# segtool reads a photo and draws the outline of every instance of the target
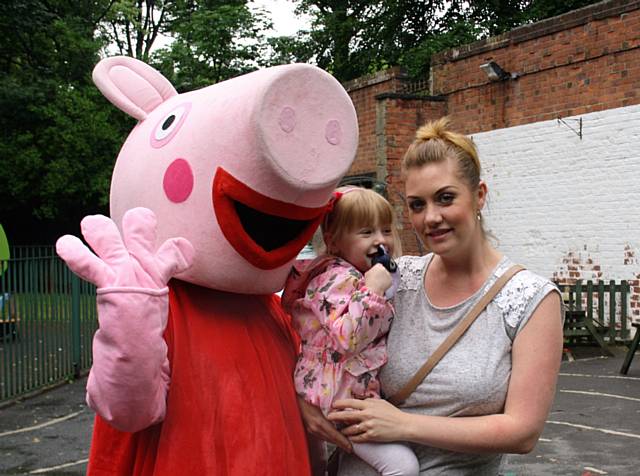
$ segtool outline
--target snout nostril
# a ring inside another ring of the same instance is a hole
[[[296,114],[293,108],[287,106],[283,108],[280,114],[279,119],[279,123],[280,127],[284,132],[289,133],[293,131],[296,125]]]
[[[333,145],[337,145],[341,142],[342,138],[342,132],[340,122],[336,120],[330,120],[327,124],[325,130],[325,137],[328,143]]]

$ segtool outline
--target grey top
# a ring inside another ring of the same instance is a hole
[[[442,359],[411,396],[399,407],[408,412],[440,416],[474,416],[499,413],[503,411],[511,370],[511,351],[513,341],[544,297],[557,289],[550,281],[527,270],[516,274],[494,298],[467,331]],[[504,256],[500,262],[480,289],[467,299],[451,307],[437,307],[430,302],[424,290],[424,276],[433,254],[421,257],[407,256],[398,260],[401,276],[401,283],[395,298],[396,317],[392,325],[388,338],[389,361],[379,374],[385,395],[392,395],[407,382],[495,281],[514,263]],[[420,460],[420,475],[496,475],[499,471],[503,455],[457,453],[420,445],[411,445]],[[372,476],[376,474],[367,464],[346,454],[342,459],[339,476]]]

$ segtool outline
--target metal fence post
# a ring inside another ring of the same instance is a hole
[[[72,274],[71,282],[72,286],[72,315],[71,324],[72,346],[72,365],[74,378],[79,378],[82,365],[81,367],[81,333],[80,310],[80,278],[74,274]]]

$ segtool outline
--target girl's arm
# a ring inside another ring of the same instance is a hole
[[[332,347],[347,354],[355,354],[360,352],[382,334],[387,332],[393,315],[393,309],[386,299],[366,285],[361,277],[353,273],[352,269],[345,267],[332,267],[324,273],[310,282],[306,299],[308,305],[317,317],[321,325],[326,328],[332,341]],[[383,272],[389,274],[379,265]]]
[[[512,371],[506,399],[504,413],[473,417],[442,417],[410,414],[402,411],[385,401],[372,399],[362,401],[350,399],[335,402],[333,407],[339,410],[328,415],[331,421],[351,424],[342,431],[355,443],[366,442],[407,441],[457,452],[474,453],[527,453],[533,449],[542,431],[553,400],[562,351],[562,321],[560,317],[560,301],[557,293],[550,293],[541,302],[527,324],[514,340],[512,355]]]

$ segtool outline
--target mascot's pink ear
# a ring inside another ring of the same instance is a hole
[[[105,97],[117,107],[131,116],[139,120],[144,120],[151,111],[168,99],[177,94],[176,90],[165,77],[152,67],[138,60],[123,56],[115,56],[100,61],[94,68],[92,77],[94,82]]]

